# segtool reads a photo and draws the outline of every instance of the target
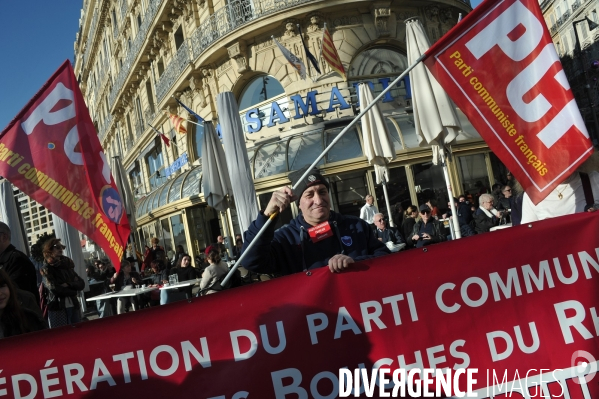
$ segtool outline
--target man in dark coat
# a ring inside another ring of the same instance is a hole
[[[298,181],[306,171],[307,167],[288,175],[294,186],[298,183],[294,192],[288,186],[274,192],[269,203],[245,232],[243,253],[248,252],[243,262],[245,268],[262,273],[291,274],[305,270],[328,266],[331,272],[340,272],[349,267],[353,262],[372,258],[390,253],[386,246],[377,240],[371,228],[364,220],[351,216],[345,216],[330,210],[329,184],[316,168],[311,170],[304,179]],[[250,250],[246,249],[269,218],[287,208],[292,200],[297,200],[301,214],[287,225],[275,231],[273,222],[266,230]]]
[[[21,251],[17,250],[15,246],[11,244],[11,231],[8,225],[0,221],[0,268],[4,269],[15,284],[21,289],[33,293],[37,299],[38,295],[37,274],[35,267],[29,258]]]
[[[374,217],[374,223],[376,227],[375,235],[380,242],[386,243],[390,241],[396,244],[405,243],[401,235],[396,228],[392,227],[387,227],[387,224],[383,214],[378,212]]]

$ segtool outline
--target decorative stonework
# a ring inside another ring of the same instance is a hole
[[[435,6],[427,6],[429,7],[425,7],[425,14],[427,18],[427,21],[431,21],[436,22],[439,15],[439,7]]]
[[[362,25],[363,23],[362,19],[360,15],[345,15],[337,18],[333,18],[332,21],[332,27],[337,28],[345,26],[349,26]]]
[[[216,96],[218,93],[218,84],[215,72],[214,71],[211,67],[207,66],[207,67],[202,68],[201,72],[205,79],[208,84],[209,91],[214,103],[216,100]]]
[[[307,27],[306,29],[307,33],[311,33],[316,32],[321,30],[320,25],[322,24],[322,20],[321,16],[317,14],[314,14],[309,17],[310,23]]]
[[[390,2],[384,1],[375,1],[372,6],[371,10],[375,23],[378,35],[380,37],[390,36],[390,21],[391,13]]]
[[[199,107],[202,108],[206,107],[207,104],[206,99],[203,92],[203,86],[201,77],[193,76],[189,79],[189,86],[191,90],[192,96],[197,95],[199,98]]]
[[[248,63],[247,54],[247,46],[245,40],[239,40],[239,41],[230,46],[227,50],[230,58],[234,60],[237,64],[237,73],[241,74],[250,70]]]
[[[285,23],[285,31],[283,35],[283,38],[291,38],[296,36],[296,31],[295,33],[296,25],[296,21],[292,20],[286,20]]]

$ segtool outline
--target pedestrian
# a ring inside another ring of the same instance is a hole
[[[52,238],[45,242],[42,250],[45,261],[45,263],[41,270],[43,278],[43,284],[47,290],[48,294],[48,321],[51,329],[52,328],[73,324],[81,321],[80,305],[77,297],[78,291],[84,290],[85,284],[84,280],[75,272],[74,264],[71,259],[63,255],[63,251],[66,247],[62,245],[60,239]]]

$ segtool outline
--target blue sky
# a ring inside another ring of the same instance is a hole
[[[27,2],[27,11],[23,11],[23,3],[18,1],[7,1],[2,4],[3,14],[10,17],[3,20],[4,39],[0,41],[0,52],[3,56],[3,60],[0,64],[0,130],[4,128],[17,114],[35,94],[65,59],[73,60],[75,38],[78,28],[82,0],[34,0]],[[483,0],[471,0],[472,7],[476,6]]]
[[[78,28],[82,0],[33,0],[25,3],[18,1],[10,1],[2,2],[2,11],[5,16],[2,23],[3,37],[0,41],[0,53],[3,57],[0,67],[0,131],[6,126],[35,94],[61,64],[67,59],[73,60],[74,50],[73,46]]]

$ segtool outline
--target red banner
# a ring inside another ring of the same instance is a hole
[[[22,191],[83,233],[104,249],[118,270],[130,230],[129,224],[118,192],[110,171],[109,162],[101,146],[69,61],[67,60],[19,114],[0,134],[0,175],[5,177]]]
[[[547,196],[557,185],[574,171],[593,151],[592,144],[547,28],[537,0],[486,0],[429,49],[425,64],[454,101],[462,110],[489,146],[522,184],[535,204]]]
[[[525,391],[541,390],[557,398],[566,389],[572,399],[599,395],[599,386],[592,370],[597,367],[599,323],[596,310],[599,275],[599,214],[579,214],[534,223],[392,255],[353,265],[349,272],[334,275],[325,268],[155,308],[0,341],[0,395],[31,398],[52,397],[120,397],[227,398],[337,398],[340,369],[373,368],[448,368],[457,374],[461,369],[471,373],[471,390],[486,398],[510,391],[518,398]],[[574,368],[581,360],[589,363],[587,370]],[[462,377],[458,385],[463,392],[469,382]]]

